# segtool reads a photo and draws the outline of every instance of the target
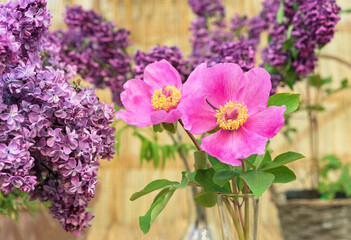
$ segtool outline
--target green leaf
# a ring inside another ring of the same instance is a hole
[[[231,166],[221,162],[216,158],[209,155],[208,154],[208,158],[211,164],[213,169],[217,171],[219,169],[232,169],[232,167]]]
[[[145,188],[140,191],[135,193],[131,196],[130,200],[133,201],[149,193],[162,188],[175,184],[178,184],[178,182],[174,181],[170,181],[166,179],[158,179],[160,180],[156,180],[148,184]]]
[[[280,106],[285,105],[286,107],[286,111],[283,113],[287,113],[295,111],[298,107],[299,103],[299,99],[300,95],[298,94],[283,93],[279,94],[276,94],[271,96],[268,100],[268,105],[266,106]]]
[[[287,33],[287,39],[291,39],[291,34],[294,26],[293,25],[292,23],[291,25],[289,25]]]
[[[320,88],[324,85],[330,83],[332,81],[332,77],[321,78],[321,76],[316,74],[312,74],[309,79],[309,81],[310,85],[315,87],[319,89]]]
[[[268,163],[272,161],[271,157],[270,152],[266,150],[265,154],[257,156],[255,160],[254,164],[256,167],[256,169],[260,169],[263,165]]]
[[[172,190],[173,189],[181,189],[186,187],[188,183],[187,173],[188,172],[184,171],[182,173],[182,178],[181,183],[178,183],[174,185],[172,185],[170,189]]]
[[[194,199],[196,203],[200,206],[205,207],[212,207],[216,205],[217,201],[217,194],[215,193],[210,193],[203,191],[202,191],[197,194]]]
[[[230,186],[231,185],[227,184],[223,187],[218,186],[218,185],[213,182],[213,177],[215,173],[215,170],[212,168],[204,170],[201,169],[196,172],[195,179],[199,184],[201,184],[206,192],[216,192],[227,193],[231,193]]]
[[[287,183],[296,180],[296,176],[293,171],[291,171],[288,167],[284,166],[282,166],[275,168],[264,171],[272,174],[275,176],[273,183]]]
[[[155,124],[157,125],[153,125],[153,131],[157,133],[158,132],[163,132],[163,128],[162,128],[161,124]]]
[[[339,183],[344,184],[346,184],[350,182],[349,168],[349,164],[346,164],[344,167],[340,176]]]
[[[341,10],[340,10],[338,14],[340,15],[341,14],[347,13],[345,14],[350,13],[351,13],[351,9],[343,9]]]
[[[294,1],[293,0],[292,4],[295,11],[298,11],[299,9],[298,4]]]
[[[298,55],[299,51],[297,48],[293,47],[291,49],[292,56],[296,59]]]
[[[341,83],[341,88],[343,89],[348,87],[348,78],[347,80],[346,78],[342,80]]]
[[[293,42],[289,39],[288,39],[284,41],[282,46],[282,50],[290,50],[293,46]]]
[[[291,88],[289,89],[293,89],[293,87],[296,81],[297,77],[297,75],[294,69],[292,69],[288,71],[286,75],[286,81],[287,85]],[[290,49],[292,46],[289,48]]]
[[[155,199],[147,213],[143,216],[139,217],[139,225],[144,234],[146,234],[149,230],[156,217],[158,216],[165,207],[175,191],[176,190],[163,189],[160,193]]]
[[[250,189],[256,197],[258,197],[264,193],[271,185],[274,179],[275,178],[273,174],[266,172],[254,170],[253,171],[249,171],[241,174],[240,177],[241,178],[246,182]]]
[[[284,20],[284,14],[285,16],[284,7],[284,0],[281,0],[278,11],[276,17],[276,22],[277,20],[278,24],[282,24]]]
[[[206,169],[207,167],[207,156],[206,152],[202,151],[195,151],[194,154],[195,162],[194,166],[195,164],[195,170],[202,169]]]
[[[272,39],[272,35],[268,34],[267,41],[269,43],[270,43]],[[268,71],[268,70],[267,69],[267,71]]]
[[[285,165],[296,160],[304,158],[305,157],[301,154],[293,152],[287,152],[277,156],[273,161],[263,166],[262,170],[265,170],[274,168]]]
[[[164,129],[173,134],[175,134],[177,129],[177,122],[172,123],[168,123],[165,122],[161,123],[161,125]]]
[[[235,177],[239,176],[240,174],[240,173],[233,170],[225,169],[220,169],[216,171],[213,177],[213,182],[219,186],[222,187],[229,181]]]

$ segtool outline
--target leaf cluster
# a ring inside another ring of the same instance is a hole
[[[347,197],[351,197],[351,184],[350,167],[349,163],[343,164],[337,156],[330,154],[332,155],[327,155],[322,158],[322,163],[325,163],[320,170],[320,174],[321,178],[318,187],[318,191],[322,194],[321,198],[326,199],[332,199],[338,196],[336,194],[343,194]],[[333,176],[337,177],[335,181],[331,180]]]
[[[31,214],[32,216],[36,213],[38,204],[36,201],[30,201],[28,194],[24,192],[17,189],[15,189],[15,190],[6,195],[4,192],[0,191],[0,215],[5,215],[9,217],[14,220],[18,220],[19,216],[21,210],[25,210]]]

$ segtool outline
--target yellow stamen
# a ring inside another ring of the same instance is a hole
[[[171,110],[177,106],[181,98],[181,94],[179,90],[176,87],[172,86],[166,86],[160,89],[156,90],[155,90],[151,100],[152,105],[155,110],[163,110],[167,111]]]
[[[214,116],[217,117],[217,123],[222,129],[227,130],[236,130],[246,122],[249,115],[247,114],[248,110],[246,104],[245,106],[244,102],[240,104],[235,101],[235,103],[232,103],[232,101],[230,101],[226,103],[224,107],[220,106],[220,110],[216,110],[217,112],[218,113]]]

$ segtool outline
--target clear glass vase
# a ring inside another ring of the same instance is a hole
[[[217,210],[215,207],[211,208],[206,208],[198,206],[194,201],[194,196],[196,196],[198,192],[198,188],[193,187],[188,190],[187,198],[189,205],[189,226],[185,235],[184,240],[214,240],[221,239],[220,235],[220,231],[218,231],[217,221],[219,215]]]
[[[249,208],[249,223],[248,234],[244,234],[246,229],[242,226],[245,225],[245,204],[243,198],[238,198],[237,203],[241,210],[241,217],[238,209],[231,198],[227,198],[229,203],[235,212],[238,224],[242,231],[242,238],[239,237],[238,231],[235,225],[231,215],[225,203],[226,199],[222,196],[219,196],[217,200],[217,204],[219,216],[219,221],[221,232],[221,239],[226,240],[241,240],[239,239],[248,240],[258,240],[259,211],[259,205],[260,201],[259,198],[251,197],[248,198]]]
[[[232,216],[228,210],[225,201],[230,204],[230,206],[234,211],[234,203],[233,198],[229,198],[222,196],[218,196],[217,201],[217,205],[211,208],[205,208],[197,206],[194,202],[193,196],[197,194],[197,190],[190,190],[188,194],[190,224],[185,235],[184,240],[216,240],[220,239],[227,240],[258,240],[259,210],[260,199],[252,196],[248,197],[249,209],[249,222],[248,235],[243,234],[243,238],[239,239],[237,229],[233,221]],[[236,202],[237,206],[240,205],[242,220],[240,220],[239,212],[237,207],[236,213],[240,228],[244,231],[243,225],[245,224],[245,205],[243,197],[239,197]]]

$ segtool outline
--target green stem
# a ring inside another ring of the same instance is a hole
[[[184,125],[181,119],[178,120],[181,125],[194,144],[196,147],[198,151],[202,151],[200,146],[199,144],[193,135],[188,131],[184,128]],[[210,168],[212,167],[210,163],[207,160],[207,167]]]
[[[244,195],[245,209],[245,240],[249,240],[249,207],[249,201],[248,197],[249,189],[246,183],[247,182],[244,182],[245,196]],[[243,172],[246,172],[246,166],[244,161],[242,164],[242,168]]]
[[[223,200],[231,216],[238,234],[239,240],[245,240],[243,231],[241,227],[237,217],[232,207],[232,206],[226,197],[224,197]]]
[[[238,199],[235,197],[233,197],[234,209],[237,209],[240,219],[241,224],[244,231],[244,225],[245,225],[241,209]],[[232,179],[232,185],[233,193],[239,196],[237,187],[236,183],[235,179],[236,178]]]
[[[246,159],[242,159],[242,161],[243,161],[249,165],[252,169],[256,169],[256,165],[255,167],[250,161]],[[243,164],[244,164],[244,163],[243,162]]]
[[[201,151],[200,145],[199,144],[193,135],[188,131],[184,128],[184,125],[181,119],[178,120],[181,125],[186,132],[187,134],[190,138],[196,147],[198,151]]]

